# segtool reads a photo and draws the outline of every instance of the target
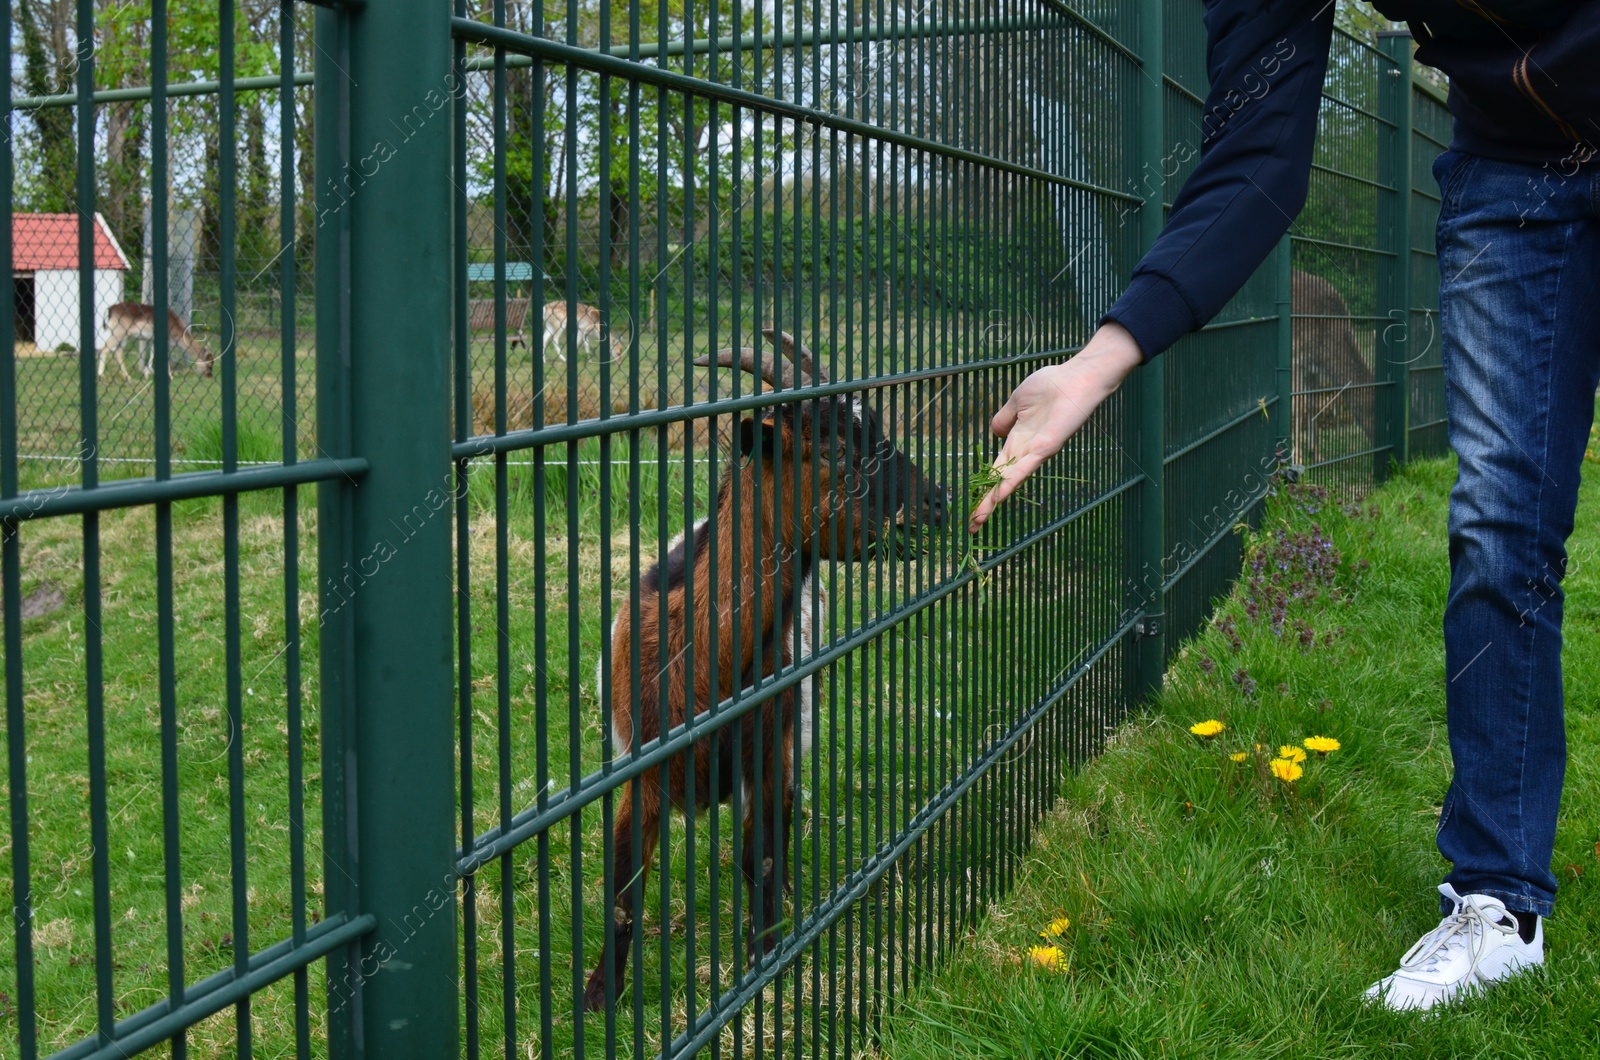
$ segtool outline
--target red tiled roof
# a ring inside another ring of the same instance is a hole
[[[72,270],[78,268],[79,215],[70,213],[32,214],[18,213],[13,215],[13,271],[48,270]],[[120,248],[98,213],[94,220],[95,268],[127,270],[129,265]]]

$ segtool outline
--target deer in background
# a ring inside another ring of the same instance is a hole
[[[108,354],[115,350],[117,364],[124,378],[130,378],[125,366],[124,355],[126,345],[132,341],[140,344],[138,365],[146,379],[154,374],[155,307],[147,304],[122,302],[111,305],[107,314],[107,340],[98,351],[96,377],[103,376]],[[197,373],[207,378],[213,376],[213,356],[175,312],[169,309],[167,313],[167,333],[171,350],[182,350],[187,356],[187,360]],[[169,353],[169,378],[173,373],[173,364]]]
[[[1313,464],[1321,460],[1321,435],[1324,430],[1345,426],[1357,426],[1370,444],[1373,436],[1373,370],[1361,354],[1346,302],[1328,281],[1307,272],[1294,269],[1291,279],[1293,427],[1294,449],[1292,460],[1298,466],[1307,456]]]
[[[578,351],[581,355],[585,346],[594,346],[595,355],[600,351],[600,335],[603,320],[599,310],[585,303],[570,303],[559,299],[544,303],[544,348],[547,352],[554,343],[556,356],[566,361],[566,334],[571,327],[578,333]],[[650,305],[645,310],[645,317],[637,328],[623,328],[616,326],[616,310],[611,315],[611,360],[617,363],[627,359],[627,343],[630,331],[645,332],[656,314],[656,291],[650,290]],[[516,341],[522,341],[522,331],[518,331]]]
[[[930,480],[884,436],[876,410],[859,398],[840,395],[777,405],[742,421],[710,515],[670,547],[665,557],[644,574],[637,589],[638,629],[624,607],[611,630],[610,720],[616,760],[678,726],[812,653],[814,599],[812,584],[815,561],[861,561],[905,534],[944,523],[949,492]],[[601,953],[584,992],[585,1011],[605,1007],[607,974],[620,992],[635,925],[632,909],[643,896],[662,816],[670,804],[688,817],[742,793],[742,871],[750,896],[749,962],[777,946],[796,784],[791,767],[811,744],[817,690],[814,677],[785,689],[667,760],[665,789],[655,767],[628,781],[617,799],[613,831],[614,939]],[[786,334],[763,332],[782,346],[783,357],[750,349],[724,350],[694,363],[742,369],[781,389],[828,382],[815,357]],[[640,688],[630,679],[636,638]],[[634,791],[638,790],[642,818],[634,820]],[[773,829],[775,811],[781,811],[782,827]],[[632,845],[637,824],[643,845]]]
[[[576,349],[581,353],[586,345],[593,345],[598,352],[602,322],[601,314],[596,307],[583,303],[569,303],[559,300],[547,302],[543,307],[543,346],[547,350],[555,343],[561,360],[565,360],[565,339],[569,329],[576,328]]]

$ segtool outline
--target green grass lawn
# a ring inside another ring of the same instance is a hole
[[[1554,863],[1563,891],[1547,928],[1547,968],[1433,1018],[1367,1009],[1358,998],[1439,917],[1435,888],[1447,867],[1432,842],[1449,772],[1440,621],[1447,588],[1446,499],[1455,465],[1437,460],[1411,466],[1356,510],[1296,497],[1279,498],[1254,542],[1272,549],[1276,530],[1303,534],[1317,523],[1343,555],[1336,573],[1308,579],[1319,599],[1289,606],[1281,636],[1271,628],[1270,605],[1249,611],[1272,591],[1242,581],[1209,628],[1182,649],[1156,707],[1124,727],[1103,756],[1069,780],[1012,896],[990,910],[969,944],[904,1001],[887,1027],[883,1054],[892,1057],[1593,1057],[1600,1048],[1600,843],[1600,568],[1600,468],[1588,466],[1571,553],[1564,656],[1570,759]],[[1343,746],[1323,759],[1313,754],[1292,786],[1272,777],[1264,754],[1314,735],[1334,736]],[[1046,969],[1030,953],[1046,926],[1065,916],[1071,926],[1057,929],[1058,969]],[[1190,734],[1189,726],[1211,718],[1228,727],[1209,742]]]

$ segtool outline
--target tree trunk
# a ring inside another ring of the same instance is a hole
[[[510,260],[530,260],[535,213],[534,196],[540,192],[531,172],[531,147],[526,130],[533,128],[533,73],[527,68],[513,68],[506,71],[507,133],[505,147],[507,154],[506,180],[504,189],[507,225],[507,255]]]
[[[197,266],[200,272],[214,272],[221,258],[220,226],[221,220],[221,199],[223,192],[220,179],[220,163],[221,157],[219,107],[215,98],[208,98],[203,107],[204,118],[202,122],[205,140],[205,159],[202,194],[200,245],[197,255]]]
[[[269,103],[269,94],[259,92],[238,96],[245,143],[245,163],[238,211],[239,219],[238,227],[241,263],[248,262],[247,271],[252,274],[265,267],[275,258],[280,247],[278,217],[274,205],[274,174],[267,162],[265,143],[265,118],[263,110]],[[270,101],[277,100],[274,92]]]
[[[136,269],[140,269],[145,255],[144,236],[144,213],[149,175],[146,154],[150,115],[149,102],[128,101],[106,105],[106,158],[103,168],[101,211]],[[105,67],[97,68],[97,81],[117,87],[131,87],[147,84],[149,79],[148,44],[146,22],[136,20],[117,27],[122,61],[111,64],[109,78]],[[102,10],[109,6],[110,0],[101,0]]]
[[[77,61],[66,37],[71,8],[62,0],[17,0],[17,17],[22,37],[24,90],[30,95],[39,96],[71,92]],[[40,182],[27,203],[32,209],[44,212],[70,212],[76,207],[76,156],[74,136],[74,111],[69,107],[38,108],[29,112],[39,139]]]
[[[140,102],[125,102],[109,106],[107,118],[106,160],[103,169],[105,180],[100,207],[111,229],[136,269],[144,256],[144,206],[147,175],[145,157],[147,133],[147,104]]]

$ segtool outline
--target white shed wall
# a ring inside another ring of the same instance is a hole
[[[76,349],[79,345],[79,287],[77,270],[42,270],[35,273],[35,345],[43,350],[53,350],[64,344]],[[95,275],[96,330],[95,347],[103,345],[107,336],[106,314],[111,305],[124,300],[123,271],[114,269],[99,269]]]

